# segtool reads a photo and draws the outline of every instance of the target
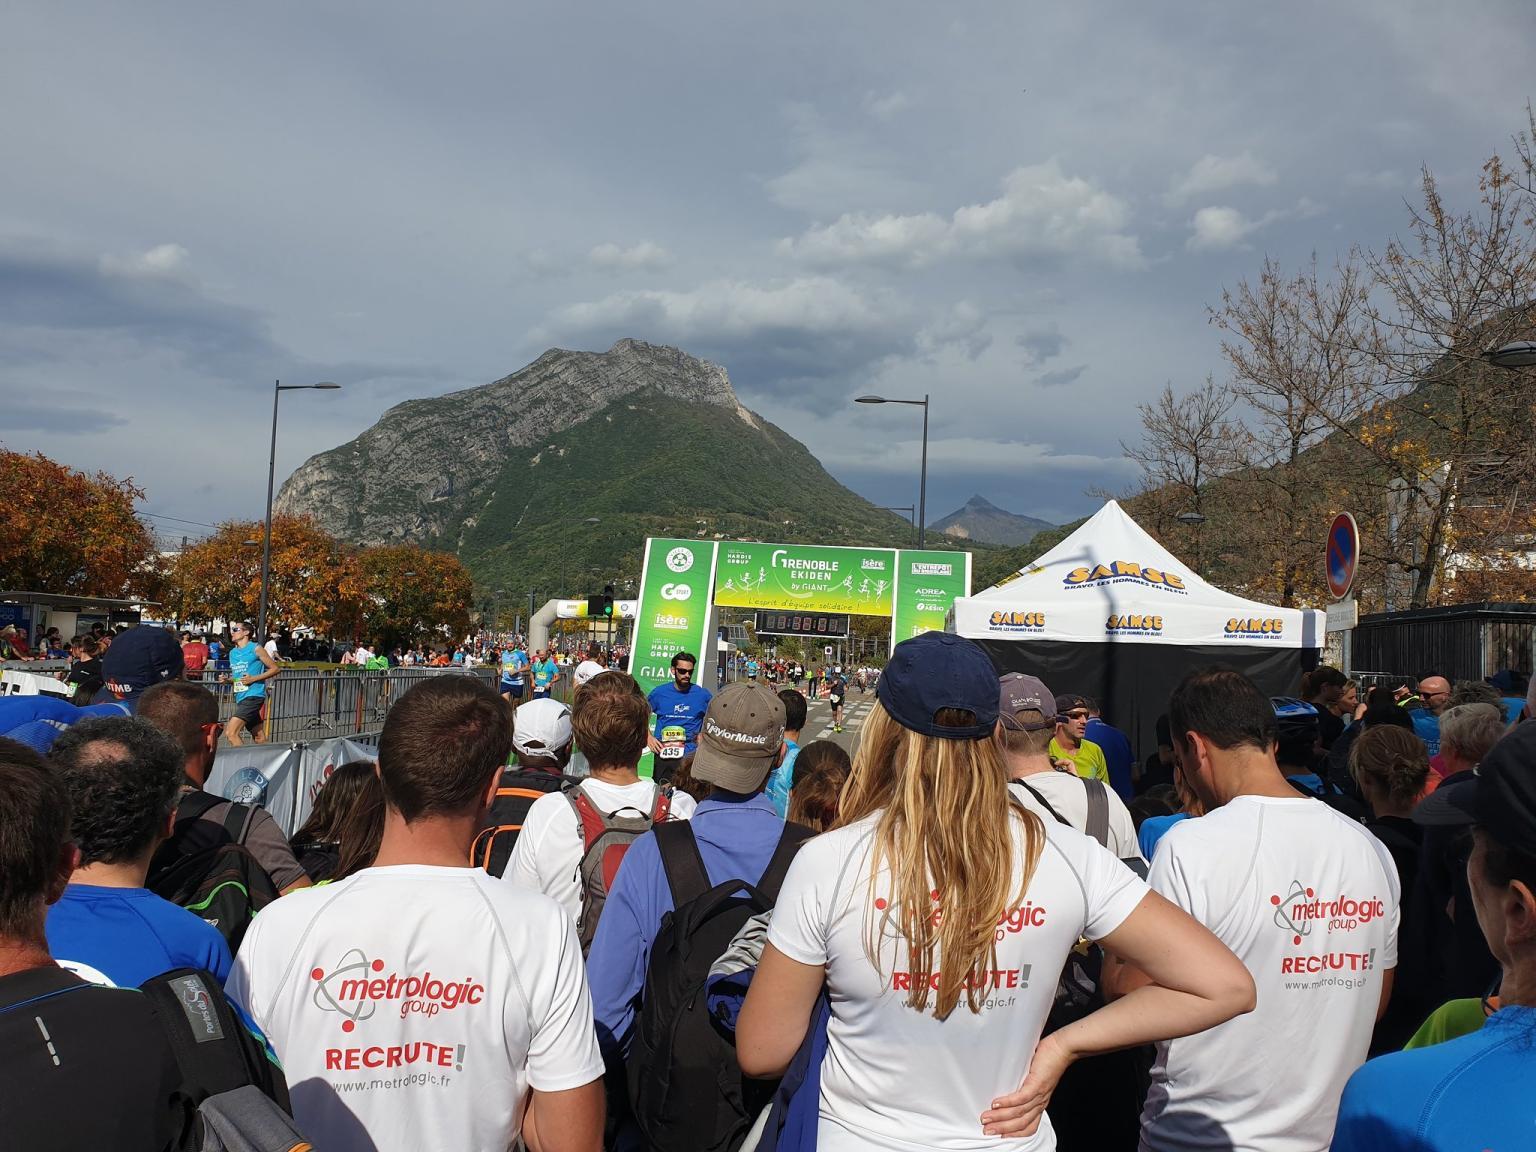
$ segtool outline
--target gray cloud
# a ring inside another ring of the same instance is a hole
[[[1032,329],[1016,337],[1015,344],[1025,350],[1027,364],[1040,365],[1062,354],[1069,341],[1056,325],[1053,323],[1046,326]]]
[[[4,405],[6,427],[12,432],[42,432],[65,436],[95,433],[122,426],[128,422],[123,416],[96,408],[101,399],[80,392],[54,392],[50,398],[52,403],[29,401],[20,396],[7,400]],[[10,445],[13,450],[24,448],[23,444],[13,440]]]
[[[603,349],[621,335],[674,343],[724,363],[747,402],[825,457],[837,475],[880,503],[908,504],[916,493],[912,412],[842,408],[862,390],[934,397],[930,509],[980,492],[1017,511],[1062,518],[1090,510],[1084,488],[1122,486],[1121,463],[1067,461],[1092,411],[1096,446],[1136,437],[1135,405],[1168,379],[1196,381],[1224,369],[1203,308],[1268,253],[1287,266],[1397,233],[1421,162],[1436,169],[1452,207],[1474,203],[1480,161],[1521,125],[1536,37],[1525,0],[1435,6],[1426,0],[1298,0],[1283,19],[1243,4],[1171,9],[1113,0],[1107,9],[976,0],[963,15],[917,0],[831,5],[804,0],[722,14],[689,0],[644,9],[620,3],[449,6],[430,15],[403,0],[261,9],[204,5],[194,20],[146,21],[135,5],[86,0],[75,5],[23,5],[7,15],[0,99],[28,114],[0,118],[7,191],[0,207],[0,412],[39,407],[25,419],[68,426],[19,430],[77,467],[106,467],[148,486],[157,511],[201,521],[261,513],[271,379],[339,379],[345,391],[284,397],[278,472],[357,434],[391,404],[505,376],[555,343]],[[1038,414],[1027,429],[997,427],[1020,393],[1070,376],[1076,412]],[[868,438],[908,471],[838,454],[849,436]],[[1468,24],[1500,29],[1500,52],[1463,33]],[[1103,53],[1106,21],[1138,51]],[[508,45],[541,45],[508,68]]]
[[[1041,387],[1060,387],[1076,383],[1087,369],[1089,365],[1081,364],[1072,367],[1055,370],[1041,374],[1036,381]]]

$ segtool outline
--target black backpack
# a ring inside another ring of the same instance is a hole
[[[517,770],[507,769],[503,774],[489,813],[486,826],[479,832],[471,848],[470,863],[495,876],[503,876],[517,839],[533,803],[546,794],[559,791],[573,780],[568,776],[541,770]]]
[[[1096,945],[1081,940],[1069,955],[1059,981],[1056,996],[1044,1030],[1049,1033],[1089,1014],[1104,1004],[1100,983],[1103,958],[1101,949]],[[1107,786],[1097,778],[1083,778],[1088,808],[1083,833],[1108,849],[1109,843],[1109,799]],[[1072,826],[1049,802],[1044,795],[1023,780],[1014,783],[1028,791],[1061,825]],[[1122,863],[1145,879],[1148,869],[1140,858],[1122,859]]]
[[[200,818],[225,799],[196,789],[185,794],[177,806],[175,832],[155,854],[145,886],[163,898],[189,910],[217,928],[234,954],[255,915],[280,895],[271,877],[244,844],[255,811],[250,805],[233,803],[221,824]]]
[[[178,968],[154,977],[139,988],[157,1018],[175,1056],[181,1077],[180,1095],[187,1108],[177,1146],[180,1152],[300,1152],[311,1147],[295,1129],[285,1077],[268,1047],[240,1020],[212,972],[193,968]]]
[[[761,1111],[771,1101],[777,1081],[751,1080],[741,1074],[733,1042],[711,1018],[705,988],[711,969],[749,919],[771,910],[799,845],[815,833],[797,825],[787,823],[772,857],[757,885],[737,878],[712,887],[689,822],[658,824],[653,830],[675,906],[663,917],[652,948],[627,1066],[632,1116],[650,1152],[735,1152]]]

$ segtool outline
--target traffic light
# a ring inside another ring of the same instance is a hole
[[[592,618],[611,619],[614,615],[614,607],[613,586],[610,584],[605,587],[602,595],[588,596],[587,607],[587,617]]]

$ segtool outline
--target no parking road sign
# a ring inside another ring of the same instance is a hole
[[[1326,571],[1329,590],[1336,599],[1343,599],[1349,594],[1356,571],[1359,553],[1359,536],[1357,524],[1350,513],[1340,513],[1334,518],[1329,531],[1326,548]]]

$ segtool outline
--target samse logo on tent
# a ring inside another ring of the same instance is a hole
[[[1042,632],[1046,625],[1046,613],[1042,611],[1014,610],[1010,611],[999,610],[991,613],[989,623],[991,627],[1018,632]]]

